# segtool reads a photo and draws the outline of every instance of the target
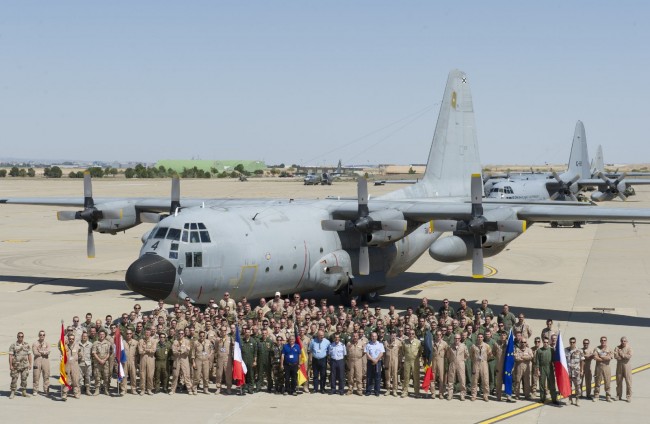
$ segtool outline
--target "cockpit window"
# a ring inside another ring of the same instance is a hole
[[[198,228],[201,229],[205,230],[206,228],[204,224],[202,223],[198,223]]]
[[[513,194],[513,191],[511,187],[510,186],[506,186],[504,189],[505,193],[508,194]]]
[[[190,243],[200,243],[199,231],[191,231],[190,234]],[[193,225],[195,225],[194,223]]]
[[[194,229],[193,230],[197,229],[197,224],[195,223],[191,223],[190,225],[190,229]]]
[[[155,234],[153,238],[158,239],[164,239],[166,234],[168,230],[168,227],[159,227]]]
[[[210,237],[208,231],[200,231],[200,238],[202,243],[209,243],[211,242]]]
[[[181,231],[180,229],[170,228],[168,233],[167,234],[166,238],[169,240],[173,240],[176,241],[180,239]]]
[[[186,243],[211,243],[211,239],[206,227],[204,223],[185,223],[182,231],[180,235],[180,240]],[[170,235],[172,230],[181,232],[180,230],[170,229]],[[178,240],[179,236],[175,235],[176,238],[173,240]],[[167,239],[171,238],[168,234]]]
[[[187,230],[183,230],[182,232],[181,241],[184,242],[188,242],[188,232]],[[186,226],[189,224],[185,224]]]
[[[189,223],[185,223],[184,225],[184,229],[188,229],[190,228],[190,224]]]

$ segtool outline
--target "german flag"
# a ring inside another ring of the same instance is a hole
[[[60,373],[59,382],[63,385],[65,385],[70,391],[71,387],[68,383],[68,380],[66,372],[66,365],[68,358],[68,354],[67,349],[65,343],[65,335],[64,326],[62,322],[61,327],[61,334],[59,344],[59,348],[61,352],[60,369]]]
[[[308,381],[308,376],[306,368],[307,358],[306,354],[304,349],[296,327],[295,330],[295,335],[296,343],[300,348],[301,351],[299,361],[299,365],[297,379],[297,385],[300,386],[304,384],[304,383]]]

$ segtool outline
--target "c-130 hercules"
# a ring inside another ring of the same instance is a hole
[[[187,297],[199,305],[228,291],[235,298],[247,297],[251,299],[273,295],[276,291],[291,293],[315,290],[329,290],[346,295],[358,295],[375,292],[389,284],[392,278],[405,271],[428,249],[435,260],[454,262],[472,259],[473,277],[483,277],[483,257],[498,254],[531,223],[563,220],[650,221],[650,209],[610,209],[568,202],[526,203],[496,201],[482,204],[482,183],[472,99],[466,73],[454,69],[449,75],[441,106],[424,176],[415,184],[369,200],[366,180],[358,180],[358,200],[180,199],[179,180],[173,179],[171,200],[142,198],[93,200],[89,176],[85,180],[85,202],[69,199],[0,199],[0,203],[69,206],[84,206],[80,212],[58,212],[59,220],[82,219],[88,222],[88,255],[94,256],[93,231],[113,233],[131,228],[142,222],[157,222],[156,226],[144,236],[139,258],[128,267],[125,280],[130,289],[150,298],[176,302]],[[440,237],[446,232],[453,232],[449,237]]]

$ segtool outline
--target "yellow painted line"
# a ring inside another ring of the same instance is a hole
[[[539,408],[545,405],[537,402],[530,404],[499,415],[479,422],[479,424],[490,424],[500,422],[513,417],[520,415],[529,411],[535,409]],[[650,369],[650,363],[648,363],[632,370],[631,373],[634,374]],[[615,375],[611,377],[611,381],[615,381],[616,377]],[[591,388],[595,387],[595,383],[591,383]],[[582,386],[582,391],[586,390],[586,386]],[[558,399],[562,399],[562,396],[558,395]],[[575,394],[575,391],[571,392]]]
[[[7,240],[3,240],[4,243],[25,243],[29,241],[29,240],[11,239]]]
[[[495,268],[491,266],[487,265],[484,264],[484,268],[486,268],[491,271],[490,272],[489,274],[485,275],[485,277],[491,277],[497,274],[498,272],[499,271]]]

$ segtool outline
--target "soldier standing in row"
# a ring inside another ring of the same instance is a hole
[[[205,338],[205,331],[199,331],[199,340],[194,342],[194,362],[193,367],[195,371],[194,380],[194,391],[196,392],[200,383],[203,383],[203,391],[205,394],[209,394],[209,380],[210,358],[212,358],[214,348],[213,343]]]
[[[409,392],[408,388],[410,380],[413,379],[414,393],[415,397],[418,398],[420,390],[420,360],[422,353],[422,344],[415,336],[415,331],[411,329],[409,334],[409,338],[405,340],[402,346],[402,356],[404,360],[404,375],[402,381],[402,398],[407,397]]]
[[[396,397],[398,388],[398,371],[401,360],[400,352],[401,350],[402,344],[401,340],[397,339],[395,332],[391,332],[389,340],[385,342],[385,355],[384,359],[385,375],[385,380],[386,390],[385,394],[387,397],[392,390],[392,396]]]
[[[215,344],[216,348],[215,361],[217,390],[215,394],[219,394],[221,392],[222,384],[222,380],[225,379],[227,394],[231,394],[232,378],[232,339],[227,333],[228,330],[226,326],[222,326],[218,337]]]
[[[196,394],[192,387],[192,382],[190,376],[190,366],[189,361],[191,350],[191,345],[190,340],[184,337],[182,332],[177,332],[177,338],[172,345],[173,365],[172,382],[169,394],[174,396],[178,382],[181,375],[189,394]]]
[[[589,339],[583,339],[583,347],[581,350],[585,359],[584,362],[584,371],[583,378],[581,382],[581,386],[583,381],[586,388],[586,399],[592,399],[592,381],[593,375],[591,366],[594,356],[594,351],[589,346],[590,342]]]
[[[30,397],[27,393],[27,381],[30,368],[32,368],[32,363],[33,359],[31,349],[28,343],[24,341],[24,334],[20,331],[17,335],[17,341],[9,347],[9,361],[11,381],[9,398],[14,399],[17,386],[17,381],[19,376],[21,380],[21,392],[24,397]]]
[[[274,385],[271,376],[271,351],[274,345],[273,340],[269,337],[267,328],[262,329],[261,337],[258,342],[257,355],[257,375],[256,390],[259,391],[263,389],[265,385],[267,389],[270,393]]]
[[[282,357],[283,341],[285,340],[280,335],[276,337],[276,341],[272,345],[270,349],[270,363],[272,371],[272,376],[273,380],[271,385],[269,382],[269,390],[274,389],[276,393],[284,393],[284,375],[281,361]]]
[[[460,391],[459,396],[461,401],[465,401],[466,391],[466,385],[465,362],[469,357],[469,353],[465,344],[461,342],[461,335],[457,334],[454,337],[454,342],[447,351],[447,358],[449,366],[447,373],[447,399],[450,400],[453,398],[454,388],[455,383],[458,382]]]
[[[596,362],[595,373],[595,377],[594,398],[592,399],[594,402],[599,399],[600,386],[604,383],[607,402],[611,402],[611,394],[610,390],[611,378],[611,373],[610,362],[613,358],[613,354],[607,345],[607,337],[600,337],[600,345],[594,349],[594,361]]]
[[[256,360],[257,352],[257,342],[251,338],[251,329],[247,327],[244,331],[244,336],[241,342],[241,351],[242,359],[247,368],[247,372],[245,376],[245,383],[241,388],[241,394],[247,392],[250,394],[254,393],[255,387],[255,373],[254,368],[257,364]]]
[[[435,387],[437,382],[439,394],[439,398],[443,400],[444,394],[446,377],[445,372],[445,357],[448,349],[448,345],[442,338],[442,332],[438,329],[435,333],[435,339],[433,346],[432,370],[434,375],[434,379],[431,382],[430,386],[431,398],[435,398]]]
[[[103,385],[106,395],[109,395],[111,366],[110,358],[112,351],[112,343],[106,339],[106,330],[102,329],[99,333],[99,340],[94,343],[93,342],[92,353],[94,361],[93,367],[94,371],[95,389],[94,395],[96,396],[100,394],[100,389]]]
[[[544,337],[542,347],[537,350],[535,354],[535,358],[537,365],[537,372],[539,377],[540,391],[539,389],[541,403],[545,403],[547,390],[549,390],[551,395],[552,401],[556,405],[560,403],[557,400],[557,395],[554,372],[553,359],[552,361],[553,354],[553,350],[550,346],[548,337]]]
[[[155,359],[154,388],[155,393],[162,388],[162,393],[168,393],[169,383],[169,361],[171,357],[171,343],[167,339],[167,335],[164,333],[160,333],[159,340],[156,346],[156,350],[154,355]]]
[[[145,391],[148,395],[152,395],[155,362],[156,342],[151,336],[151,329],[146,329],[143,338],[138,343],[138,353],[140,356],[140,396],[144,395]]]
[[[136,360],[138,344],[138,341],[134,339],[134,330],[130,329],[127,329],[125,334],[126,338],[123,346],[127,360],[125,364],[123,365],[125,374],[120,385],[120,393],[127,393],[127,378],[131,388],[131,394],[135,395],[137,385]]]
[[[93,357],[92,354],[92,347],[93,343],[89,340],[88,332],[84,331],[81,337],[81,341],[78,345],[78,361],[80,369],[80,387],[83,386],[86,395],[91,396],[91,381],[93,373],[92,364]]]
[[[575,400],[575,405],[578,406],[578,401],[581,394],[581,380],[584,373],[584,355],[581,349],[576,346],[576,337],[571,337],[569,347],[565,348],[565,354],[567,362],[568,372],[570,381],[575,391],[570,397],[571,404],[574,404],[574,398]]]
[[[79,381],[80,377],[79,362],[79,345],[76,343],[74,331],[68,335],[65,345],[68,355],[65,367],[68,383],[73,392],[74,398],[79,399],[80,397],[80,392]],[[64,386],[62,392],[62,400],[67,401],[67,395],[69,390],[67,386]]]
[[[616,368],[616,376],[617,386],[616,388],[618,400],[622,400],[623,390],[623,383],[626,382],[626,398],[627,402],[631,402],[632,389],[631,380],[631,366],[630,361],[633,354],[632,349],[628,344],[628,341],[626,337],[621,337],[621,344],[614,349],[614,357],[617,361]]]
[[[523,382],[523,386],[524,396],[526,400],[531,400],[531,377],[533,354],[532,350],[527,346],[527,338],[524,337],[515,348],[515,364],[514,373],[515,377],[513,383],[513,392],[517,400],[519,399],[521,391],[520,392],[522,380]]]
[[[34,358],[33,373],[33,393],[37,394],[39,388],[41,378],[43,383],[44,396],[49,396],[50,365],[49,360],[50,349],[49,345],[45,340],[45,334],[44,330],[40,330],[38,336],[38,341],[34,342],[32,346],[33,358]]]
[[[365,346],[364,342],[360,340],[357,331],[352,336],[352,340],[347,344],[346,349],[348,354],[347,358],[348,372],[348,378],[347,378],[349,389],[348,393],[350,396],[355,388],[356,388],[358,396],[362,394],[363,386],[363,366],[364,350]]]
[[[490,347],[485,343],[483,334],[478,334],[476,344],[472,346],[470,353],[472,360],[472,377],[471,398],[472,402],[476,400],[479,378],[481,381],[481,388],[484,401],[488,402],[489,386],[489,371],[488,362],[492,357],[492,353]]]

